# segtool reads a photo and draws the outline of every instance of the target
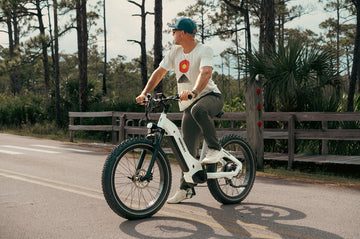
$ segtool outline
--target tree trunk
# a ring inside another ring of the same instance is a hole
[[[353,2],[356,8],[357,14],[356,32],[355,39],[354,53],[353,60],[352,70],[350,78],[349,91],[348,95],[347,110],[351,112],[354,111],[354,97],[356,85],[356,81],[359,81],[359,85],[360,83],[360,0],[353,0]],[[360,90],[360,85],[359,87],[359,92]]]
[[[42,13],[40,4],[40,0],[36,0],[36,8],[37,12],[36,15],[38,19],[39,24],[40,38],[41,45],[42,49],[43,64],[44,70],[44,80],[46,94],[48,92],[49,88],[50,77],[49,74],[49,64],[47,50],[47,44],[45,34],[45,29],[42,17]]]
[[[259,28],[259,51],[262,52],[264,51],[265,33],[265,28],[264,5],[264,1],[266,0],[261,0],[260,7],[260,12],[259,23],[260,21]]]
[[[241,89],[240,82],[241,75],[240,66],[240,50],[239,41],[238,30],[237,32],[238,28],[238,25],[235,21],[235,41],[236,51],[237,67],[236,66],[237,70],[237,75],[238,87],[239,93]]]
[[[142,0],[141,15],[141,58],[141,71],[143,87],[145,87],[147,83],[148,78],[147,73],[147,62],[146,43],[146,19],[145,4],[145,0]]]
[[[340,5],[339,0],[337,0],[336,7],[337,16],[336,25],[336,41],[337,39],[336,46],[336,64],[337,74],[340,75]]]
[[[106,18],[106,0],[103,0],[103,18],[104,36],[104,56],[103,73],[103,85],[102,87],[103,95],[106,95],[107,93],[106,81],[107,75],[107,35]]]
[[[141,58],[140,62],[141,70],[142,83],[143,87],[145,87],[147,83],[148,78],[147,73],[147,63],[146,44],[146,17],[149,12],[145,12],[145,0],[142,0],[142,4],[140,4],[132,0],[127,1],[139,7],[141,11],[141,14],[137,14],[133,16],[140,16],[141,18],[141,40],[140,42],[136,40],[129,40],[127,41],[135,42],[139,44],[141,48]]]
[[[155,15],[154,22],[155,26],[154,37],[154,69],[158,68],[159,65],[163,57],[162,54],[162,0],[155,0],[155,4],[154,11]],[[161,81],[157,86],[155,89],[155,92],[159,93],[163,91],[163,82]]]
[[[249,6],[248,0],[246,2],[245,8],[243,12],[245,22],[246,34],[247,47],[247,51],[250,53],[252,52],[251,35],[250,20],[249,15],[249,11],[248,4]]]
[[[264,40],[263,44],[264,50],[265,55],[266,55],[272,51],[275,47],[275,17],[274,0],[264,0],[264,3],[262,11],[263,13],[265,26],[264,24]],[[266,112],[270,112],[274,111],[273,99],[269,99],[269,96],[266,91],[266,88],[264,88],[264,107]]]
[[[274,0],[264,0],[264,8],[263,8],[265,24],[264,41],[265,45],[264,47],[266,48],[271,47],[269,48],[274,48],[275,46],[275,33],[274,35],[275,29],[275,15],[274,4]]]
[[[15,58],[16,59],[18,55],[19,39],[18,19],[17,18],[17,17],[14,12],[10,15],[7,15],[6,21],[8,29],[9,47],[10,53],[9,51],[10,58],[12,62],[16,62]],[[11,87],[11,91],[14,95],[19,94],[21,89],[20,78],[20,68],[16,66],[16,63],[10,63],[10,71]]]
[[[61,116],[60,101],[60,88],[59,63],[59,45],[58,40],[59,36],[58,31],[59,31],[58,24],[58,12],[57,14],[58,7],[57,0],[53,0],[53,4],[54,24],[54,71],[55,91],[55,111],[56,121],[59,126],[61,123],[61,119],[60,114]]]
[[[86,0],[76,0],[76,9],[77,31],[78,52],[79,64],[79,108],[80,112],[86,112],[88,107],[88,100],[87,95],[88,91],[87,84],[87,56],[88,36],[87,27],[86,4]]]
[[[284,11],[285,13],[285,2],[284,0],[280,0],[278,4],[279,4],[278,23],[278,45],[284,45],[284,32],[285,16]]]

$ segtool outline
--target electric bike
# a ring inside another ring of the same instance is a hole
[[[164,138],[168,139],[168,143],[183,173],[185,182],[195,185],[207,182],[208,189],[214,198],[219,202],[225,204],[231,204],[240,203],[249,194],[254,182],[256,171],[256,162],[253,151],[247,142],[240,136],[231,134],[223,137],[220,141],[226,157],[219,159],[219,163],[202,165],[201,160],[206,154],[207,147],[204,140],[199,159],[193,157],[189,152],[178,128],[175,123],[168,119],[167,115],[171,102],[179,101],[179,95],[174,95],[169,97],[159,94],[154,98],[149,93],[144,102],[145,106],[145,114],[147,121],[148,134],[146,138],[134,138],[126,140],[116,147],[108,156],[103,167],[102,178],[102,187],[105,198],[111,209],[120,216],[129,219],[139,219],[150,217],[162,208],[168,197],[171,187],[172,179],[171,166],[167,155],[162,148],[162,142]],[[151,122],[148,115],[155,109],[162,106],[163,110],[157,123]]]

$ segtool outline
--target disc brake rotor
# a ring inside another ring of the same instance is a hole
[[[139,171],[138,169],[133,177],[133,181],[137,188],[138,188],[142,189],[147,187],[149,183],[149,181],[147,180],[142,180],[142,178],[146,175],[147,171],[143,169],[139,169]]]
[[[223,172],[230,172],[235,170],[236,169],[236,165],[234,163],[230,162],[225,165],[223,170],[225,171]],[[239,188],[247,186],[245,185],[234,185],[232,179],[226,179],[226,182],[231,186],[235,188]],[[243,174],[243,170],[241,170],[237,175],[232,178],[238,179],[241,178]]]

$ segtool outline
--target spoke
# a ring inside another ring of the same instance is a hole
[[[138,208],[141,208],[141,199],[140,201],[141,197],[141,194],[142,196],[141,190],[138,190],[138,200],[139,198],[138,203]],[[146,203],[146,200],[145,201]]]
[[[131,197],[130,206],[134,205],[133,204],[134,198],[134,196],[136,189],[134,186],[133,189],[131,191]]]
[[[145,194],[142,192],[141,194],[142,194],[142,197],[145,203],[145,206],[148,206],[149,205],[148,201],[146,200],[146,198],[145,198]],[[140,197],[139,197],[140,198]],[[140,200],[139,201],[140,201]],[[139,202],[140,203],[140,202]]]
[[[130,189],[127,196],[124,196],[124,200],[125,202],[129,200],[128,199],[132,193],[131,187]],[[125,188],[124,189],[125,191]],[[120,193],[120,195],[121,195],[121,194]]]
[[[147,189],[147,191],[151,197],[152,198],[154,199],[155,197],[150,190],[151,189]],[[152,188],[157,189],[155,187]]]

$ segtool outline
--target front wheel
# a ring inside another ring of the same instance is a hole
[[[252,187],[254,182],[256,171],[256,162],[255,157],[253,151],[249,145],[242,137],[235,135],[229,135],[222,138],[220,142],[223,148],[239,160],[242,164],[242,169],[239,174],[234,177],[230,179],[224,178],[213,179],[209,179],[207,183],[209,190],[214,198],[221,203],[226,204],[231,204],[238,203],[245,199]],[[232,161],[228,160],[227,164],[223,167],[220,163],[218,164],[212,164],[207,166],[207,172],[230,171],[234,169]]]
[[[146,174],[154,151],[154,146],[152,142],[146,139],[131,139],[122,143],[110,153],[104,165],[102,176],[102,186],[104,195],[107,202],[110,207],[114,212],[123,217],[129,219],[139,219],[149,217],[156,213],[163,205],[168,197],[171,186],[171,171],[169,162],[163,150],[159,149],[157,154],[156,159],[149,178],[144,180]]]

